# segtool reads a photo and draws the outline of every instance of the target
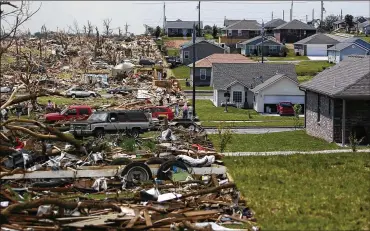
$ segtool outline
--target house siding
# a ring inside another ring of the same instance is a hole
[[[318,98],[319,94],[310,91],[306,91],[307,96],[306,98],[307,100],[305,106],[306,106],[306,110],[305,114],[306,118],[306,131],[309,135],[323,139],[329,142],[334,142],[334,136],[333,138],[334,131],[333,120],[334,104],[333,99],[324,95],[320,95],[320,122],[317,121],[318,117]],[[329,114],[329,103],[331,106]],[[331,101],[331,103],[328,102]]]
[[[354,47],[352,47],[352,45],[340,51],[335,51],[329,50],[328,53],[328,60],[329,62],[338,63],[344,59],[345,58],[351,55],[366,55],[370,53],[354,44]]]
[[[275,37],[279,42],[286,43],[294,43],[301,40],[314,34],[316,34],[316,30],[291,30],[282,29],[274,31]]]
[[[195,85],[198,86],[210,86],[211,80],[211,76],[212,68],[198,67],[200,68],[196,67],[195,70]],[[206,77],[205,79],[201,79],[200,76],[200,71],[201,69],[205,69],[206,71]],[[193,79],[192,74],[193,76],[192,67],[190,70],[190,74],[192,81]],[[191,84],[192,86],[192,83]]]
[[[197,61],[213,54],[218,53],[225,53],[225,50],[222,48],[214,45],[207,42],[200,42],[195,45],[196,52],[195,50],[196,59],[195,60]],[[180,50],[183,51],[189,51],[189,58],[187,59],[184,58],[184,56],[182,56],[183,60],[182,63],[185,65],[187,65],[193,62],[193,55],[194,57],[193,50],[193,46],[191,46]]]

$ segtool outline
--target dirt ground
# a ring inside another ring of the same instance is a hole
[[[169,40],[165,42],[166,46],[169,48],[176,48],[178,49],[181,48],[179,47],[190,40]]]

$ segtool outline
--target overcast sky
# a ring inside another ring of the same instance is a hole
[[[108,17],[112,19],[112,27],[115,28],[121,27],[123,30],[126,23],[129,25],[128,31],[137,34],[143,33],[145,29],[144,24],[151,26],[163,25],[163,2],[155,1],[90,1],[37,1],[32,3],[32,8],[35,9],[41,4],[41,8],[37,14],[33,16],[31,20],[24,25],[24,28],[29,28],[32,33],[39,31],[44,23],[49,30],[56,30],[57,28],[67,28],[76,19],[81,27],[87,24],[87,19],[102,29],[102,20]],[[205,1],[201,3],[201,19],[205,25],[211,25],[215,24],[221,27],[225,16],[230,19],[254,19],[260,22],[271,20],[272,12],[275,18],[283,18],[283,10],[285,10],[285,20],[289,20],[289,16],[290,2],[246,2],[240,1],[236,2],[228,1]],[[369,1],[355,1],[349,0],[345,2],[333,2],[325,0],[324,5],[325,10],[324,17],[331,14],[339,15],[342,8],[343,15],[350,14],[357,16],[361,15],[370,17],[370,6]],[[177,19],[188,20],[198,20],[198,12],[196,8],[198,1],[166,1],[166,16],[168,21]],[[312,20],[312,9],[315,9],[315,18],[320,18],[320,1],[315,1],[307,0],[294,2],[293,13],[293,18],[306,22],[306,15],[308,15],[308,19]]]

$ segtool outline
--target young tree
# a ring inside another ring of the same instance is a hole
[[[93,31],[93,25],[92,24],[88,19],[87,24],[88,24],[87,27],[88,32],[87,36],[90,37],[92,35]]]
[[[213,38],[217,38],[218,33],[218,29],[216,25],[213,25],[212,30],[212,34]]]
[[[327,31],[325,32],[329,32],[333,30],[334,28],[334,22],[338,21],[339,19],[339,17],[334,15],[331,15],[327,16],[322,24],[322,30]]]
[[[205,34],[212,34],[212,27],[208,25],[204,26],[204,29],[203,30]]]
[[[103,21],[103,25],[105,29],[104,33],[105,33],[106,36],[108,36],[112,33],[112,29],[110,29],[110,26],[112,19],[104,19]]]
[[[158,38],[160,36],[161,32],[161,28],[158,26],[157,25],[155,32],[155,37]]]
[[[345,16],[345,20],[347,31],[348,32],[350,31],[350,27],[351,29],[354,25],[353,18],[353,16],[348,14]]]

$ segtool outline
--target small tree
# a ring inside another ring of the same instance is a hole
[[[231,142],[233,133],[228,127],[227,129],[222,121],[218,126],[217,131],[219,142],[219,148],[221,153],[223,153],[225,150],[228,144]]]
[[[356,132],[351,132],[349,138],[350,145],[353,152],[357,152],[357,148],[359,144],[363,141],[364,137],[360,138],[362,139],[357,139]]]
[[[289,52],[289,50],[286,46],[282,46],[279,53],[279,56],[284,57],[286,57],[288,52]]]
[[[300,115],[302,110],[302,106],[300,104],[296,104],[293,106],[294,114],[294,126],[296,130],[301,125],[299,119],[299,115]]]
[[[155,30],[155,36],[157,39],[160,35],[161,33],[161,29],[158,25]]]
[[[354,25],[353,20],[353,16],[348,14],[345,16],[345,20],[347,31],[348,32],[350,31],[350,27],[351,29]]]
[[[213,25],[212,30],[212,34],[213,38],[217,38],[218,33],[218,29],[216,25]]]

